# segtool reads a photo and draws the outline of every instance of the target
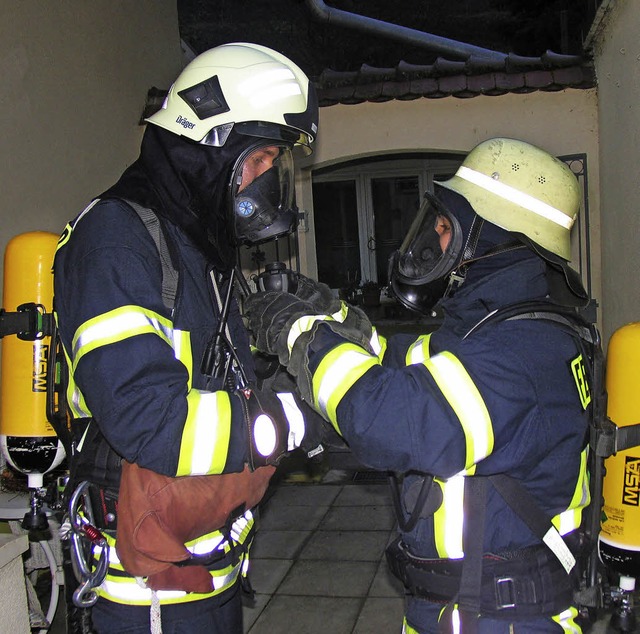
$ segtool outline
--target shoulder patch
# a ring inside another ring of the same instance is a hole
[[[571,369],[583,409],[586,410],[591,401],[591,389],[588,382],[587,371],[582,354],[571,361]]]

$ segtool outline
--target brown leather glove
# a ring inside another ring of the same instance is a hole
[[[238,508],[247,509],[257,505],[264,495],[275,468],[269,466],[250,471],[247,467],[243,472],[204,476],[186,476],[174,478],[158,474],[123,460],[119,497],[116,551],[125,569],[132,576],[147,577],[147,586],[156,590],[183,590],[189,592],[207,593],[213,591],[211,575],[204,566],[194,565],[179,567],[172,564],[188,560],[191,555],[184,543],[223,527]]]

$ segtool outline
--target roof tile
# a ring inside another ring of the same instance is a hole
[[[595,74],[592,63],[588,60],[577,56],[561,55],[548,51],[539,57],[524,57],[513,54],[506,55],[503,61],[472,56],[465,61],[457,61],[439,58],[432,65],[418,65],[400,61],[395,68],[376,68],[364,63],[358,71],[338,72],[326,68],[316,81],[321,106],[362,103],[363,101],[382,102],[394,99],[409,100],[423,97],[435,99],[450,96],[468,98],[483,95],[497,96],[509,93],[527,93],[535,91],[555,91],[567,88],[583,89],[592,88],[596,85]]]

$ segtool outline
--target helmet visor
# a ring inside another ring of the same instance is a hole
[[[232,201],[235,236],[239,243],[253,245],[278,237],[290,234],[297,225],[297,209],[295,205],[294,171],[292,154],[290,146],[267,145],[263,143],[259,147],[253,146],[240,157],[233,172],[232,191]]]
[[[459,256],[462,244],[462,231],[457,220],[434,195],[427,193],[420,209],[396,255],[394,264],[395,272],[399,279],[408,284],[424,284],[443,277],[452,271]]]

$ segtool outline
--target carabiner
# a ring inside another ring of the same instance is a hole
[[[92,589],[101,585],[106,576],[109,560],[109,546],[104,536],[94,525],[94,517],[90,500],[87,490],[90,485],[89,481],[82,481],[76,488],[69,501],[69,519],[71,527],[71,559],[73,571],[80,585],[73,593],[73,602],[77,607],[84,608],[94,605],[98,597]],[[94,548],[101,548],[101,554],[99,558],[93,557]],[[96,562],[94,571],[88,561],[89,556]],[[83,509],[83,514],[80,513],[80,505]],[[88,545],[88,554],[86,549]]]

